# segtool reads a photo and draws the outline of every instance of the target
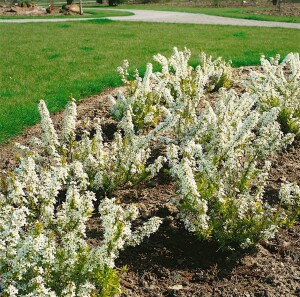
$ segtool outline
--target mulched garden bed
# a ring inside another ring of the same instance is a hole
[[[200,242],[194,236],[184,229],[182,223],[177,217],[178,212],[171,202],[176,193],[175,185],[163,171],[156,179],[133,188],[126,187],[119,189],[114,196],[125,203],[136,203],[140,210],[140,221],[146,220],[153,215],[161,216],[163,223],[159,230],[139,246],[134,248],[129,248],[122,252],[117,262],[117,267],[127,266],[127,270],[121,273],[122,296],[170,296],[235,296],[239,297],[262,296],[270,297],[275,296],[289,297],[300,296],[300,225],[299,221],[293,228],[280,230],[274,239],[260,244],[254,249],[247,251],[220,251],[213,242]],[[281,183],[286,181],[295,182],[300,181],[300,142],[295,142],[293,146],[273,158],[273,166],[269,178],[266,194],[269,198],[276,197]],[[109,104],[106,96],[111,93],[115,95],[118,89],[114,89],[80,101],[78,108],[78,126],[79,132],[87,127],[86,116],[92,121],[96,117],[101,118],[106,141],[109,141],[116,130],[116,123],[109,117]],[[13,146],[14,140],[26,145],[31,136],[39,136],[41,132],[40,124],[33,127],[26,129],[23,134],[12,140],[10,144],[0,147],[0,167],[3,174],[15,166]],[[88,226],[88,235],[91,244],[96,244],[99,240],[100,229],[99,224],[99,217],[93,217]],[[57,128],[61,127],[62,112],[54,115],[53,120]],[[244,92],[240,84],[234,86],[239,93]],[[246,75],[250,68],[244,68],[239,75]],[[210,94],[211,100],[215,98],[217,94]]]

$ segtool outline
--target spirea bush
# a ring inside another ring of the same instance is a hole
[[[299,211],[299,203],[292,202],[289,197],[290,191],[296,194],[295,202],[299,197],[298,188],[291,190],[288,185],[286,190],[282,189],[282,206],[273,206],[267,203],[264,198],[264,192],[270,167],[269,156],[292,142],[293,138],[291,134],[283,135],[276,120],[279,112],[278,107],[262,113],[254,109],[256,102],[255,96],[247,94],[239,97],[232,91],[222,91],[219,99],[213,107],[208,103],[199,116],[196,123],[184,137],[181,146],[169,145],[167,154],[171,169],[171,173],[177,182],[179,196],[177,202],[180,212],[180,216],[188,230],[194,233],[201,239],[213,238],[223,247],[248,247],[257,243],[258,241],[272,237],[280,226],[293,220]]]
[[[142,115],[137,111],[144,108],[144,98],[157,98],[151,104],[168,118],[167,128],[162,131],[160,139],[167,146],[167,153],[172,177],[177,181],[179,195],[177,202],[181,217],[187,229],[195,233],[199,238],[206,239],[213,237],[222,247],[233,246],[248,247],[273,236],[280,226],[291,224],[299,212],[299,198],[297,185],[283,185],[279,201],[269,204],[263,196],[271,163],[267,160],[271,155],[291,144],[295,135],[288,132],[295,129],[283,129],[282,115],[289,112],[289,123],[295,123],[298,109],[299,79],[299,55],[289,54],[280,66],[278,57],[270,62],[262,57],[262,64],[265,70],[263,74],[253,72],[249,80],[245,83],[251,92],[238,97],[232,90],[226,91],[224,87],[231,86],[231,67],[220,59],[214,61],[202,53],[200,65],[194,69],[188,64],[190,53],[186,48],[182,53],[175,48],[172,56],[168,59],[161,55],[157,55],[153,58],[162,65],[162,72],[152,73],[152,65],[148,66],[144,80],[137,75],[134,81],[127,81],[128,68],[120,68],[123,80],[129,87],[128,96],[122,94],[114,104],[113,114],[118,115],[120,121],[128,111],[133,119],[133,125],[137,125],[134,117]],[[219,98],[214,105],[204,100],[203,93],[219,89]],[[156,125],[158,118],[161,124],[166,122],[164,118],[158,116],[148,127]],[[286,64],[290,68],[291,73],[288,77],[284,71]],[[273,104],[274,93],[280,99],[278,104]],[[141,119],[148,118],[146,111]],[[145,126],[138,126],[138,129],[145,129]]]
[[[261,58],[262,72],[252,71],[248,79],[246,79],[245,84],[248,90],[258,96],[258,108],[264,111],[271,109],[273,107],[278,107],[280,111],[278,116],[278,120],[281,124],[282,130],[286,133],[293,132],[299,140],[300,134],[300,62],[298,53],[289,53],[280,64],[280,56],[278,55],[268,61],[263,55]]]
[[[138,209],[135,205],[122,206],[114,199],[102,198],[99,206],[95,210],[96,193],[93,179],[104,168],[100,167],[95,175],[91,175],[87,170],[91,161],[106,163],[110,151],[102,149],[100,129],[90,141],[86,135],[78,142],[75,137],[76,119],[76,105],[71,101],[66,109],[62,131],[59,138],[51,120],[47,108],[42,100],[39,107],[42,118],[43,136],[34,141],[38,148],[34,150],[18,145],[23,154],[20,160],[20,164],[1,182],[0,203],[0,284],[1,296],[86,296],[115,296],[120,293],[119,278],[115,263],[120,250],[127,246],[134,246],[140,243],[144,238],[157,230],[162,220],[156,217],[151,218],[139,227],[132,228],[132,222],[138,217]],[[89,246],[86,231],[88,221],[93,214],[97,214],[101,217],[103,234],[98,245]],[[112,144],[116,147],[112,153],[124,154],[116,148],[124,149],[124,145],[117,146],[116,142],[123,142],[120,134]],[[159,161],[147,167],[150,174],[155,174]],[[137,157],[140,152],[137,148]],[[139,160],[133,163],[138,164]]]
[[[64,117],[61,133],[57,132],[54,127],[45,103],[41,100],[39,107],[43,132],[40,139],[36,138],[32,140],[34,151],[24,146],[18,145],[20,152],[24,155],[30,155],[43,166],[47,166],[54,165],[63,169],[66,167],[76,175],[80,172],[85,175],[88,182],[88,188],[98,193],[97,199],[108,195],[112,195],[115,189],[119,186],[128,184],[131,185],[137,184],[143,180],[154,177],[162,166],[165,160],[164,156],[159,156],[151,162],[148,161],[151,156],[150,143],[160,131],[169,124],[165,123],[158,126],[145,136],[137,136],[134,130],[131,115],[129,110],[119,124],[120,130],[116,132],[112,141],[108,143],[104,143],[100,124],[95,120],[93,135],[88,131],[84,131],[81,137],[76,137],[76,105],[74,101],[70,101],[66,107]]]
[[[154,60],[161,65],[161,72],[153,72],[153,67],[151,63],[147,64],[147,70],[143,79],[136,70],[135,74],[135,78],[132,82],[128,78],[128,62],[124,61],[123,67],[118,67],[123,81],[127,87],[127,95],[120,92],[116,101],[111,97],[113,106],[111,113],[114,118],[119,121],[126,116],[128,110],[131,114],[135,130],[145,130],[156,125],[167,116],[171,113],[173,116],[177,116],[177,125],[173,125],[179,138],[184,132],[186,127],[195,120],[196,108],[202,98],[204,92],[217,90],[221,87],[230,87],[232,79],[232,70],[230,64],[225,62],[220,58],[213,60],[205,54],[201,52],[200,59],[201,63],[195,69],[189,65],[189,62],[191,54],[189,50],[179,51],[174,47],[173,55],[169,59],[159,54],[154,56]]]
[[[225,88],[227,89],[231,87],[233,82],[233,77],[231,65],[231,61],[227,62],[220,57],[219,56],[216,60],[212,60],[212,56],[208,56],[203,52],[201,52],[200,57],[200,67],[198,76],[203,76],[208,78],[205,85],[205,89],[210,92],[213,91],[217,91],[221,88]]]
[[[82,171],[75,172],[76,168],[49,166],[51,167],[39,167],[32,158],[28,157],[21,160],[20,164],[3,183],[0,198],[0,260],[1,282],[1,296],[114,296],[120,292],[117,271],[114,264],[119,252],[126,246],[139,244],[143,238],[156,231],[161,219],[154,217],[133,232],[131,228],[132,221],[136,219],[138,212],[137,208],[132,205],[125,207],[118,205],[114,199],[105,198],[101,202],[98,210],[94,209],[95,193],[87,190],[88,182],[87,175]],[[91,247],[88,243],[86,232],[86,226],[90,217],[98,211],[102,220],[103,234],[99,245]]]

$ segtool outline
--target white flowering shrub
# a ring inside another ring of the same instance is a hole
[[[189,50],[179,51],[174,47],[173,55],[169,59],[159,54],[154,56],[154,60],[160,64],[162,68],[161,72],[153,72],[153,67],[151,63],[147,64],[147,70],[143,79],[136,70],[134,81],[128,80],[128,62],[124,61],[124,66],[118,68],[122,77],[122,81],[127,85],[127,94],[119,93],[117,100],[111,97],[113,107],[111,111],[113,117],[119,121],[125,116],[128,110],[132,115],[135,130],[145,129],[154,126],[171,112],[174,115],[178,115],[178,122],[176,126],[176,133],[181,135],[184,131],[186,126],[190,124],[195,119],[196,109],[205,91],[210,91],[217,90],[221,87],[229,87],[232,79],[232,70],[229,63],[225,63],[221,58],[213,61],[212,57],[208,57],[202,52],[200,56],[201,64],[194,68],[189,65],[189,61],[191,54]]]
[[[137,136],[134,130],[131,115],[129,110],[119,124],[121,130],[115,133],[114,138],[110,143],[104,143],[101,127],[99,123],[95,125],[95,132],[92,137],[88,131],[84,131],[80,139],[76,139],[76,104],[72,101],[68,104],[65,110],[64,120],[61,133],[58,134],[54,127],[45,103],[41,100],[39,107],[43,132],[40,139],[34,138],[33,143],[36,149],[33,151],[26,147],[19,145],[18,146],[22,154],[29,155],[44,166],[54,165],[63,170],[67,167],[75,176],[79,174],[78,178],[82,183],[82,176],[86,177],[90,190],[98,191],[101,197],[108,195],[112,195],[115,189],[119,186],[128,184],[131,185],[137,184],[145,179],[154,177],[162,167],[165,160],[164,156],[159,156],[152,162],[148,161],[151,156],[150,143],[154,139],[156,134],[168,124],[164,123],[158,126],[145,136]]]
[[[258,108],[264,111],[277,106],[280,110],[278,119],[284,132],[286,133],[290,132],[295,133],[298,139],[300,135],[300,61],[298,53],[289,53],[280,64],[280,56],[278,55],[268,61],[263,55],[261,58],[262,72],[252,71],[249,77],[245,82],[247,89],[258,96]]]
[[[188,64],[190,53],[186,48],[182,53],[175,48],[172,56],[168,59],[161,55],[156,55],[153,59],[161,64],[162,72],[152,73],[152,64],[148,64],[144,80],[137,73],[134,81],[128,81],[128,62],[124,68],[119,68],[123,81],[128,87],[128,96],[120,94],[117,101],[112,100],[114,105],[112,113],[117,120],[121,121],[130,114],[135,130],[141,130],[164,123],[168,120],[167,128],[161,131],[160,140],[165,144],[169,144],[167,151],[172,176],[176,179],[178,186],[180,215],[189,231],[195,232],[200,238],[214,237],[222,247],[238,245],[246,247],[273,236],[280,225],[288,224],[289,218],[294,218],[299,208],[297,203],[281,203],[275,207],[267,203],[264,197],[264,191],[270,166],[268,159],[271,155],[285,147],[292,142],[294,129],[283,129],[283,134],[277,121],[281,119],[284,114],[289,114],[287,123],[295,126],[297,114],[297,100],[299,89],[299,56],[290,54],[280,66],[277,58],[270,62],[263,58],[262,63],[265,70],[263,74],[252,73],[250,80],[245,84],[251,92],[239,97],[232,91],[225,91],[225,87],[231,87],[232,73],[231,66],[220,59],[214,60],[201,53],[201,64],[194,69]],[[204,93],[219,90],[219,99],[214,106],[205,101]],[[294,190],[282,192],[287,194],[282,201],[294,201],[298,198]],[[272,104],[275,95],[281,100],[282,104]],[[287,76],[285,66],[291,67],[291,74]],[[292,106],[291,110],[287,112],[287,106]],[[149,111],[153,107],[156,113]]]
[[[120,125],[125,131],[123,137],[120,131],[114,134],[114,140],[110,143],[103,143],[102,135],[100,126],[96,127],[96,134],[90,139],[88,132],[85,132],[82,139],[78,144],[74,152],[75,158],[81,161],[91,181],[90,186],[94,189],[106,195],[111,195],[118,186],[125,185],[137,185],[144,180],[152,178],[157,174],[162,167],[166,159],[162,156],[157,156],[152,162],[148,162],[151,155],[150,143],[160,129],[163,129],[162,125],[159,126],[150,133],[145,136],[137,136],[133,130],[130,113],[127,113],[128,116],[121,121]]]
[[[160,219],[155,216],[134,231],[131,227],[132,221],[136,219],[138,212],[136,207],[132,205],[125,207],[117,204],[114,199],[105,199],[100,203],[99,212],[102,221],[103,237],[98,246],[89,246],[86,231],[87,222],[92,215],[97,212],[93,203],[96,199],[95,194],[87,189],[89,183],[87,174],[75,166],[55,166],[43,167],[36,163],[32,157],[21,158],[21,163],[10,175],[7,179],[2,181],[2,190],[0,196],[0,252],[1,296],[96,296],[114,296],[120,292],[117,271],[114,264],[119,252],[126,246],[139,244],[143,238],[156,231],[160,223]]]
[[[161,102],[161,97],[160,92],[153,91],[153,85],[156,80],[155,74],[152,73],[153,66],[149,63],[147,66],[144,78],[140,77],[138,70],[135,71],[135,80],[131,81],[128,80],[128,69],[129,65],[127,61],[124,61],[123,66],[118,68],[120,74],[121,74],[123,83],[127,86],[127,95],[120,91],[117,96],[117,101],[112,97],[110,97],[113,106],[111,113],[114,119],[120,122],[129,110],[132,115],[135,131],[145,128],[150,127],[158,123],[162,115],[160,110]]]
[[[292,134],[283,135],[276,120],[279,110],[275,108],[261,114],[254,107],[256,103],[256,97],[248,94],[239,97],[233,91],[223,92],[213,108],[208,102],[207,107],[201,112],[194,127],[190,127],[189,131],[185,136],[180,147],[173,144],[169,145],[167,154],[171,169],[171,174],[177,180],[179,198],[178,205],[181,217],[187,229],[203,239],[213,237],[223,247],[239,245],[243,247],[251,246],[261,240],[273,236],[277,229],[284,221],[286,217],[284,210],[269,205],[264,199],[264,190],[271,162],[265,161],[267,157],[291,143],[293,139]]]
[[[203,52],[201,52],[200,57],[200,67],[198,75],[205,77],[209,77],[205,85],[205,89],[210,92],[213,91],[217,91],[221,88],[225,88],[227,89],[232,86],[233,78],[231,65],[232,61],[226,62],[220,56],[216,60],[212,60],[212,56],[208,56]]]
[[[124,137],[119,131],[111,143],[103,143],[101,128],[97,124],[95,135],[91,138],[86,131],[78,141],[76,134],[76,105],[72,100],[66,108],[61,132],[59,135],[54,127],[45,104],[42,100],[39,107],[43,132],[41,138],[32,140],[36,148],[32,149],[21,145],[17,145],[21,154],[19,166],[12,171],[7,178],[2,180],[0,195],[0,296],[85,296],[114,296],[121,292],[115,262],[120,250],[127,246],[135,246],[148,236],[157,230],[161,222],[159,218],[153,217],[139,227],[132,228],[132,222],[138,217],[138,210],[135,205],[122,206],[113,199],[105,198],[104,194],[111,193],[120,184],[131,183],[155,175],[164,161],[164,157],[160,156],[146,166],[147,161],[150,155],[149,142],[159,130],[163,128],[163,124],[143,138],[137,138],[130,124],[130,118],[125,117],[120,124],[124,129]],[[91,216],[98,213],[102,222],[103,237],[98,245],[90,247],[86,233],[87,223]],[[99,190],[103,191],[99,197]]]

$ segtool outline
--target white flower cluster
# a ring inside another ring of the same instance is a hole
[[[169,59],[159,54],[153,57],[156,62],[160,63],[162,68],[162,72],[153,73],[152,64],[148,63],[144,79],[140,78],[137,71],[135,81],[130,82],[124,77],[127,72],[127,68],[118,67],[122,76],[122,80],[128,85],[128,97],[119,92],[117,101],[111,98],[113,106],[111,113],[116,120],[120,120],[125,117],[128,111],[131,113],[135,129],[139,130],[154,126],[171,113],[178,116],[178,122],[176,126],[176,133],[180,134],[184,133],[186,125],[190,125],[195,119],[196,115],[196,109],[202,96],[205,91],[216,90],[222,87],[229,86],[231,82],[232,71],[231,67],[220,58],[214,61],[203,53],[200,58],[202,64],[194,69],[188,64],[191,54],[188,48],[181,52],[174,48],[173,54]],[[128,61],[125,66],[128,67]]]
[[[261,58],[262,72],[252,71],[249,77],[245,81],[244,83],[248,90],[258,96],[258,107],[262,110],[268,110],[273,107],[277,107],[280,109],[279,118],[282,128],[284,132],[294,132],[298,138],[300,134],[300,61],[298,53],[289,53],[281,63],[279,62],[280,56],[278,55],[268,61],[263,55]]]
[[[0,199],[0,273],[1,296],[101,296],[115,296],[119,291],[118,277],[114,263],[120,251],[126,246],[139,244],[143,239],[157,230],[161,222],[160,218],[154,217],[133,230],[132,223],[137,217],[138,211],[134,205],[123,207],[114,200],[106,198],[100,202],[99,212],[102,222],[103,238],[97,246],[90,247],[86,233],[87,222],[98,210],[94,208],[94,201],[100,198],[94,193],[106,183],[114,183],[104,188],[106,192],[120,183],[131,182],[134,178],[141,179],[141,175],[154,176],[163,164],[165,158],[159,157],[147,167],[145,164],[150,154],[148,138],[154,137],[154,132],[146,138],[137,138],[131,130],[125,130],[125,137],[118,133],[110,145],[103,143],[100,126],[96,126],[96,134],[90,139],[86,131],[79,142],[75,140],[76,117],[76,105],[72,100],[66,108],[62,131],[59,135],[54,128],[46,106],[42,100],[39,107],[42,118],[43,135],[41,139],[35,139],[34,144],[38,146],[34,151],[21,145],[17,146],[23,154],[19,164],[1,184]]]
[[[295,220],[297,220],[298,217],[300,212],[300,188],[297,184],[293,183],[286,183],[281,186],[279,193],[279,200],[282,207],[286,210],[285,213],[285,221],[287,225],[289,225],[293,224]]]
[[[282,186],[279,193],[279,197],[280,201],[283,205],[291,206],[300,206],[300,189],[298,185],[289,183],[290,184],[286,184],[282,185]]]
[[[92,270],[94,265],[93,262],[96,258],[102,259],[102,263],[103,267],[107,266],[112,268],[115,267],[115,261],[118,256],[120,251],[126,246],[135,246],[140,244],[145,237],[149,237],[152,233],[156,232],[161,223],[161,219],[157,217],[153,217],[134,231],[131,230],[131,222],[136,219],[138,215],[138,210],[136,206],[130,205],[124,208],[116,204],[114,199],[105,198],[98,208],[103,222],[103,226],[105,230],[103,242],[102,246],[97,247],[94,251],[94,255],[87,267],[87,269]]]
[[[216,91],[221,88],[229,88],[232,84],[233,77],[232,73],[231,62],[226,62],[220,57],[213,61],[211,56],[207,56],[203,51],[200,55],[200,60],[201,66],[198,74],[201,78],[207,76],[208,80],[205,87],[209,91]]]

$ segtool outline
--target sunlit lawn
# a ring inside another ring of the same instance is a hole
[[[159,53],[169,56],[174,46],[182,49],[186,46],[192,50],[192,63],[196,66],[199,52],[202,50],[215,57],[222,56],[227,59],[232,59],[234,66],[258,64],[260,55],[264,53],[268,56],[278,53],[285,55],[290,52],[300,52],[300,31],[294,29],[222,26],[206,25],[145,23],[127,22],[115,22],[103,20],[94,21],[55,23],[0,24],[0,49],[1,55],[0,74],[0,137],[2,141],[21,132],[25,126],[31,125],[39,120],[37,105],[40,99],[45,99],[52,112],[62,109],[71,95],[78,99],[100,92],[105,88],[117,86],[121,84],[116,68],[121,64],[123,59],[129,59],[131,71],[137,66],[143,73],[146,63],[151,61],[154,54]]]

